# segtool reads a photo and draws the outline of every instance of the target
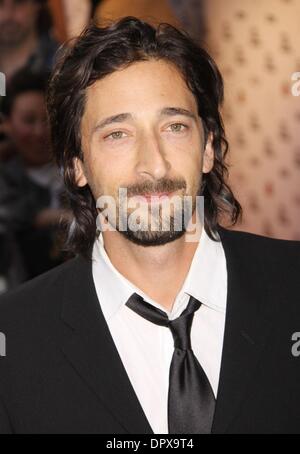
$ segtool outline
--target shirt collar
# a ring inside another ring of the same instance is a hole
[[[94,243],[92,256],[93,262],[93,275],[97,294],[106,320],[110,320],[125,304],[129,298],[133,293],[137,293],[144,298],[147,302],[160,309],[168,313],[171,319],[178,317],[188,304],[189,296],[195,297],[204,305],[221,312],[225,312],[226,308],[227,282],[227,272],[225,255],[221,241],[216,242],[210,239],[203,228],[198,246],[195,253],[187,276],[181,289],[176,298],[171,312],[168,312],[127,279],[114,267],[107,254],[104,245],[101,233]]]
[[[205,305],[220,312],[225,312],[226,308],[227,292],[227,272],[226,259],[222,243],[221,241],[215,241],[211,239],[203,228],[200,240],[192,261],[190,269],[184,284],[183,289],[187,294],[194,297],[200,301]]]

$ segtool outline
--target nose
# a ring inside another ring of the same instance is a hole
[[[169,162],[166,157],[166,154],[164,148],[160,142],[157,138],[155,134],[149,134],[144,134],[140,141],[138,145],[137,158],[136,172],[140,175],[146,175],[151,177],[155,180],[166,177],[171,167]]]

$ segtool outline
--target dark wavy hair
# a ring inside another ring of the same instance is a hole
[[[72,42],[65,45],[60,51],[50,82],[47,97],[47,103],[52,135],[52,141],[55,158],[63,173],[67,194],[74,217],[68,231],[67,248],[75,253],[89,256],[96,234],[96,203],[88,185],[82,188],[77,186],[73,161],[76,156],[84,161],[81,145],[81,120],[84,112],[86,89],[96,81],[135,62],[153,59],[162,59],[176,65],[197,101],[198,113],[201,118],[206,135],[212,133],[215,156],[214,165],[210,173],[203,175],[201,194],[205,196],[205,230],[210,237],[215,240],[220,217],[228,216],[232,226],[236,223],[241,213],[241,207],[225,180],[228,175],[228,169],[225,162],[228,146],[219,109],[223,101],[223,84],[222,77],[215,63],[205,50],[199,47],[186,32],[165,23],[155,26],[134,17],[129,16],[102,27],[93,23],[84,30],[81,35]]]

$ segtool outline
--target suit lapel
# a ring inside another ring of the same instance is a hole
[[[247,394],[247,388],[255,377],[255,368],[261,355],[262,350],[270,333],[271,322],[272,316],[276,310],[275,299],[269,297],[266,273],[266,266],[262,264],[261,256],[262,252],[259,248],[260,242],[256,239],[246,234],[239,234],[220,228],[219,231],[226,258],[228,277],[227,306],[223,349],[219,384],[215,414],[212,431],[214,433],[224,433],[229,427],[234,418],[238,416],[239,407]]]
[[[87,384],[95,393],[107,409],[124,428],[128,433],[153,433],[130,382],[116,348],[101,310],[92,278],[92,263],[78,256],[73,262],[72,276],[67,278],[65,285],[62,317],[68,327],[65,333],[62,349],[66,357]]]

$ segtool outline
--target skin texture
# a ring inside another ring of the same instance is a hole
[[[196,99],[186,85],[179,71],[170,63],[159,59],[135,63],[124,69],[119,70],[94,83],[87,91],[86,104],[81,126],[84,163],[77,158],[74,163],[77,174],[77,185],[82,186],[89,185],[96,200],[103,195],[108,195],[117,200],[119,187],[127,188],[130,201],[135,195],[175,189],[178,196],[191,195],[194,201],[199,190],[203,173],[209,172],[213,166],[214,155],[210,135],[205,145],[203,126],[197,112]],[[175,238],[171,235],[160,245],[158,240],[154,246],[146,242],[153,232],[146,232],[140,244],[122,232],[116,231],[104,231],[103,235],[105,248],[113,264],[122,274],[165,308],[170,309],[178,292],[182,286],[199,241],[187,242],[185,232]],[[96,128],[105,118],[122,113],[131,113],[133,117],[107,126],[102,129]],[[165,107],[174,107],[184,109],[192,114],[194,119],[182,114],[170,115],[158,115]],[[155,239],[159,239],[163,232],[157,232]],[[194,212],[193,220],[199,222]],[[147,212],[148,205],[144,203],[144,207]]]

